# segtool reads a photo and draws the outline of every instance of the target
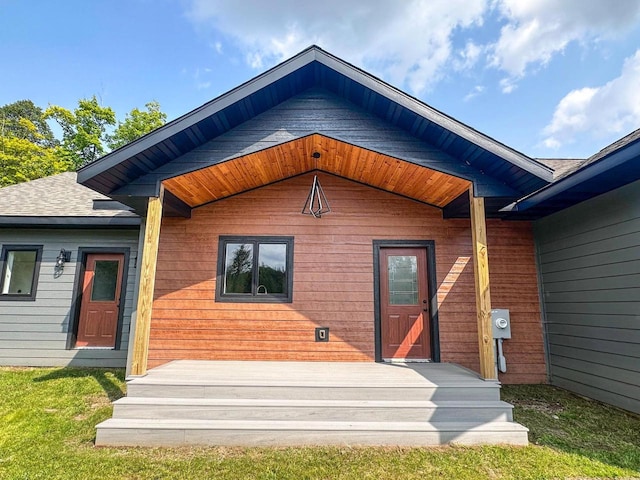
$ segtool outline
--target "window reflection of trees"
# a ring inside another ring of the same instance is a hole
[[[257,274],[256,294],[285,294],[287,281],[286,262],[286,244],[257,244],[259,262]],[[246,294],[253,294],[254,274],[253,270],[254,260],[253,244],[227,244],[226,252],[225,293]]]
[[[253,251],[253,246],[245,244],[227,244],[226,258],[225,293],[251,293],[252,281]]]

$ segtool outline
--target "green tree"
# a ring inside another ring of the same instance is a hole
[[[156,101],[151,101],[145,105],[146,110],[142,110],[135,108],[128,114],[123,122],[118,122],[118,125],[113,134],[108,137],[107,143],[110,149],[116,149],[125,145],[165,124],[167,115],[161,111],[160,104]]]
[[[109,107],[104,107],[99,104],[95,95],[90,99],[82,99],[78,101],[78,106],[73,112],[60,106],[50,106],[44,113],[46,118],[51,118],[59,124],[62,130],[62,145],[61,160],[66,161],[71,161],[76,169],[95,160],[105,153],[104,143],[107,139],[107,127],[115,125],[116,121],[115,112]]]
[[[30,100],[21,100],[0,107],[0,135],[4,137],[11,137],[28,140],[33,143],[43,146],[55,146],[57,142],[48,124],[44,115],[44,111]],[[28,125],[23,122],[24,119],[29,120]]]
[[[60,154],[60,147],[54,147],[43,145],[43,139],[38,127],[26,118],[21,118],[16,122],[17,127],[0,135],[0,186],[6,186],[71,170],[74,166]],[[23,136],[18,136],[15,132],[19,133]]]

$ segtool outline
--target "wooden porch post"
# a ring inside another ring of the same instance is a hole
[[[142,261],[139,267],[141,269],[134,340],[131,369],[131,375],[146,375],[147,366],[150,326],[154,293],[155,280],[160,231],[162,216],[162,205],[164,189],[161,185],[159,197],[150,197],[148,201],[148,207],[146,221]]]
[[[474,197],[472,184],[469,191],[470,201],[470,212],[472,228],[473,255],[478,333],[479,346],[480,374],[486,380],[497,379],[494,361],[494,344],[492,332],[490,286],[487,243],[486,236],[486,228],[484,198],[480,197]]]

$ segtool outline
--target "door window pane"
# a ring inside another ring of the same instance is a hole
[[[2,284],[2,294],[17,295],[31,295],[33,286],[34,274],[36,263],[37,252],[32,250],[26,250],[22,251],[18,250],[9,250],[6,255],[6,263],[5,272]]]
[[[259,244],[259,266],[257,294],[282,294],[286,293],[286,263],[287,257],[286,244]]]
[[[95,264],[93,285],[91,297],[91,301],[114,301],[116,298],[116,290],[118,277],[119,261],[115,260],[96,260]]]
[[[392,305],[418,305],[418,287],[417,256],[389,256],[388,258],[388,274],[389,296],[389,303]]]
[[[224,293],[229,294],[251,294],[252,273],[253,263],[253,245],[249,244],[231,243],[226,244],[226,255],[225,276]]]

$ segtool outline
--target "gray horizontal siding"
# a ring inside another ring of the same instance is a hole
[[[606,389],[599,387],[594,387],[592,382],[586,383],[581,383],[570,378],[558,376],[554,381],[554,385],[597,400],[634,412],[638,412],[640,408],[640,402],[635,398],[616,393],[617,391],[621,390],[616,384],[610,385],[610,389]]]
[[[115,367],[122,368],[126,362],[126,350],[97,350],[93,349],[81,350],[60,350],[58,347],[51,350],[40,349],[36,350],[30,349],[0,349],[0,365],[19,366],[67,366],[90,367]]]
[[[617,190],[590,200],[535,222],[534,227],[545,316],[545,328],[551,383],[640,414],[640,182],[635,182]]]
[[[37,323],[26,323],[17,318],[15,323],[6,322],[4,323],[0,323],[0,338],[6,339],[13,338],[18,334],[24,337],[24,332],[57,333],[67,333],[67,326],[59,324],[59,321],[48,323],[41,321]],[[129,326],[124,324],[122,331],[123,335],[128,335],[129,331]],[[126,344],[127,339],[123,338],[121,343]]]
[[[137,256],[138,232],[133,230],[96,230],[0,229],[0,246],[25,244],[44,245],[35,301],[0,301],[0,365],[31,366],[90,366],[125,367],[131,316],[134,306],[135,267]],[[66,349],[72,311],[73,290],[79,269],[78,248],[130,248],[126,290],[123,297],[123,320],[121,341],[118,349]],[[63,273],[56,278],[53,273],[56,258],[62,248],[72,251],[71,261],[65,264]]]

